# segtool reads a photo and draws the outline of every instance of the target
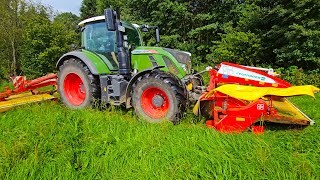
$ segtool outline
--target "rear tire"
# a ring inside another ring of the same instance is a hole
[[[186,108],[187,104],[187,92],[185,88],[180,80],[174,76],[168,73],[161,71],[154,71],[139,78],[133,87],[132,98],[132,105],[135,110],[136,114],[148,122],[153,123],[159,123],[165,120],[169,120],[175,124],[177,124]]]
[[[75,109],[85,108],[91,106],[95,100],[100,98],[99,79],[92,74],[89,69],[84,63],[79,60],[75,59],[70,59],[65,61],[59,68],[58,83],[58,89],[63,103],[70,108]]]

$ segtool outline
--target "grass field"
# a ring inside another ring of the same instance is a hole
[[[169,123],[157,124],[150,124],[139,121],[129,112],[113,109],[102,111],[89,109],[77,111],[73,111],[66,108],[58,102],[46,102],[17,108],[9,112],[0,114],[0,179],[200,179],[204,178],[211,179],[320,179],[320,128],[319,124],[298,130],[268,130],[262,135],[257,136],[251,133],[245,133],[233,135],[222,134],[206,128],[202,122],[194,124],[192,119],[197,119],[190,115],[185,118],[182,124],[175,126]],[[312,98],[300,97],[292,98],[292,101],[317,122],[320,122],[320,96],[318,93],[316,102]]]

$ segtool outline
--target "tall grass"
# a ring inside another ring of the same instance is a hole
[[[7,82],[1,82],[0,85],[0,92],[2,92],[6,91],[6,87],[11,88],[9,89],[13,89],[13,84],[9,82],[5,81]]]
[[[140,121],[129,112],[113,109],[102,111],[89,109],[77,111],[69,110],[58,102],[46,102],[36,105],[32,105],[21,107],[6,113],[0,114],[0,179],[199,179],[203,178],[214,179],[320,179],[320,129],[319,125],[310,126],[302,130],[284,130],[274,131],[268,130],[265,134],[258,136],[251,133],[246,133],[231,135],[218,133],[212,129],[207,129],[202,122],[195,124],[190,123],[189,119],[184,119],[185,123],[175,126],[169,123],[157,124],[150,124]],[[305,98],[294,98],[293,100],[313,118],[319,121],[319,98],[316,102]]]

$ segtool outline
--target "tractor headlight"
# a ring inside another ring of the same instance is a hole
[[[164,50],[168,52],[175,57],[176,60],[180,63],[182,68],[183,68],[185,72],[189,73],[191,70],[191,53],[182,51],[179,51],[167,48],[163,48]]]

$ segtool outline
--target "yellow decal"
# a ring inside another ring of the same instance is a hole
[[[236,117],[236,121],[245,121],[245,118]]]

